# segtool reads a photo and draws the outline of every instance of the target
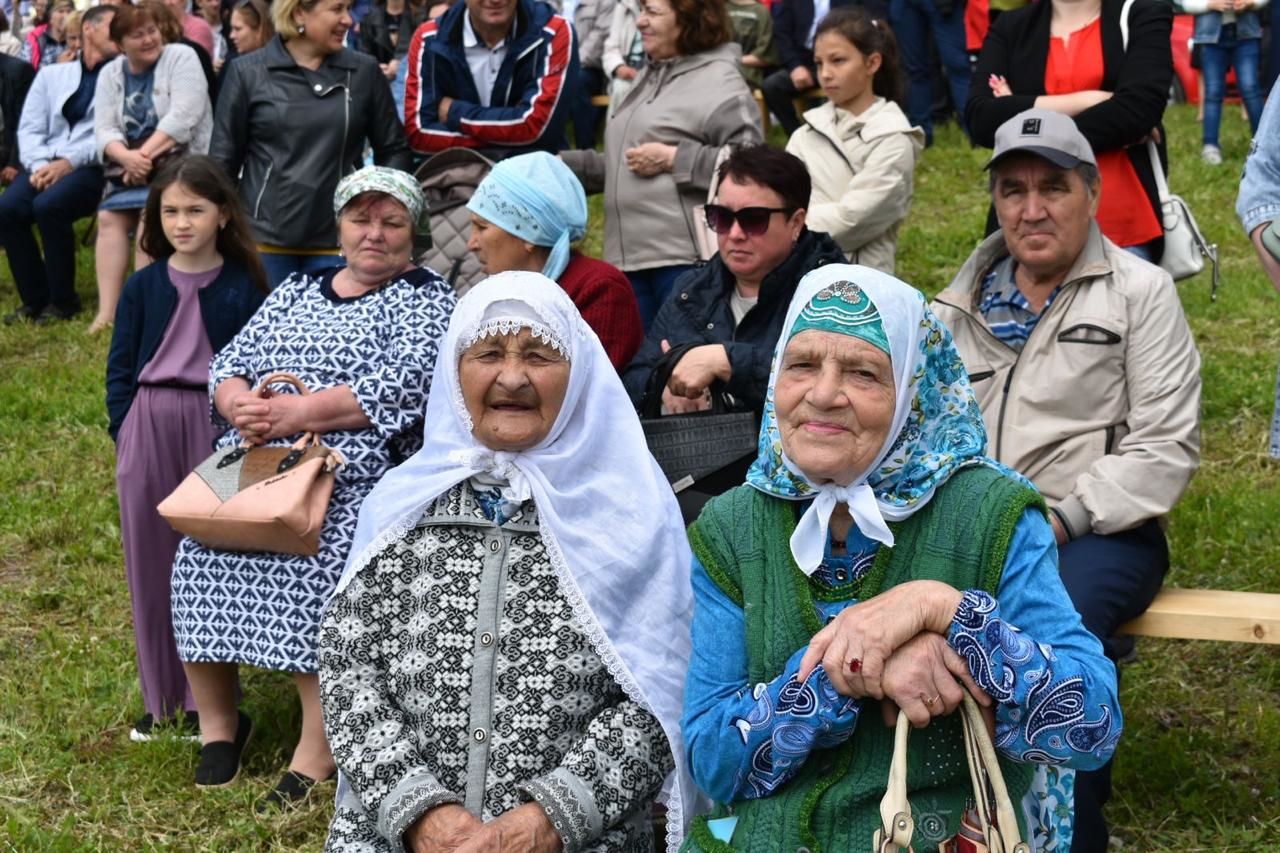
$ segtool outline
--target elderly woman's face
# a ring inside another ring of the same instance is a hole
[[[785,454],[814,483],[832,482],[845,487],[874,463],[887,438],[894,414],[896,394],[890,358],[881,349],[859,338],[825,331],[805,330],[790,340],[784,351],[775,386],[775,411]]]
[[[561,409],[568,386],[570,367],[568,360],[549,344],[540,340],[526,328],[513,335],[499,335],[477,341],[462,353],[459,365],[459,380],[465,405],[472,421],[474,438],[489,449],[516,452],[534,447],[548,435]]]
[[[636,25],[640,33],[644,51],[652,60],[661,61],[675,57],[678,53],[677,43],[681,30],[675,11],[667,0],[644,0]]]
[[[380,283],[401,271],[409,264],[413,238],[412,222],[408,209],[400,202],[385,193],[370,192],[356,196],[342,210],[339,220],[339,242],[350,271],[357,279],[367,283]]]
[[[163,35],[154,22],[146,21],[122,38],[120,47],[132,69],[147,69],[159,60],[165,45]]]
[[[474,253],[487,276],[513,270],[541,271],[545,262],[534,246],[483,218],[473,213],[469,216],[471,226],[467,249]]]

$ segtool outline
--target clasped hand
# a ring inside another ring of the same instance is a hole
[[[949,714],[963,701],[962,682],[982,705],[991,705],[991,699],[976,685],[964,662],[944,639],[962,595],[957,589],[936,581],[911,581],[846,608],[814,636],[802,658],[797,677],[803,682],[820,663],[836,692],[858,698],[887,699],[903,710],[916,727],[927,725],[932,716]]]
[[[229,421],[238,431],[244,441],[252,445],[260,445],[278,438],[294,435],[306,431],[306,398],[296,394],[278,394],[266,387],[260,390],[243,392],[232,397]]]
[[[526,803],[486,823],[459,805],[447,804],[430,809],[404,833],[405,846],[414,853],[556,853],[562,849],[562,841],[540,806],[535,803]]]
[[[123,169],[123,183],[129,186],[141,186],[146,184],[154,164],[151,158],[140,150],[129,150],[120,153],[115,157]]]
[[[650,177],[673,170],[675,163],[677,146],[656,142],[648,142],[625,150],[625,158],[627,167],[634,173],[642,177]]]

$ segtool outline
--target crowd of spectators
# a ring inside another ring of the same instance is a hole
[[[637,850],[652,846],[648,808],[668,773],[673,839],[699,810],[694,783],[720,803],[688,846],[768,850],[804,836],[781,786],[818,790],[818,749],[888,742],[857,725],[859,702],[890,698],[920,726],[957,708],[956,677],[992,706],[998,747],[1028,768],[1010,774],[1036,844],[1105,850],[1109,766],[1121,729],[1114,665],[1129,651],[1115,630],[1150,604],[1169,566],[1164,521],[1199,464],[1199,358],[1167,272],[1156,170],[1172,69],[1172,8],[1162,0],[1042,0],[1034,4],[939,0],[378,0],[355,9],[350,0],[3,1],[0,13],[0,240],[21,302],[3,321],[49,324],[78,316],[75,222],[95,215],[96,330],[113,328],[107,394],[145,713],[131,735],[202,737],[198,787],[232,784],[254,725],[239,705],[239,665],[290,672],[304,711],[296,749],[264,808],[290,804],[343,770],[333,849],[424,849],[507,834],[534,849]],[[322,433],[344,457],[316,556],[252,553],[202,544],[169,532],[153,507],[212,448],[292,443],[300,433]],[[918,164],[944,116],[990,155],[987,236],[933,304],[893,276]],[[1203,161],[1216,164],[1226,68],[1232,65],[1256,142],[1241,192],[1241,220],[1280,287],[1280,167],[1259,75],[1260,2],[1188,0],[1205,75]],[[762,438],[747,483],[709,505],[687,539],[636,417],[662,364],[661,416],[751,412]],[[443,276],[416,261],[434,218],[412,169],[452,149],[472,149],[488,171],[458,206],[486,281],[458,299]],[[968,500],[1004,555],[953,547],[954,514]],[[635,627],[620,616],[650,576],[680,583]],[[875,815],[866,778],[839,780],[859,826]],[[524,677],[572,684],[573,711],[563,718]],[[592,194],[602,194],[602,259],[582,253]],[[812,831],[836,849],[849,829],[821,811]],[[1033,666],[1085,696],[1039,695]],[[258,385],[281,369],[294,373],[314,394]],[[1056,713],[1065,743],[1018,722]],[[878,639],[850,616],[890,609]],[[901,601],[918,592],[921,621],[902,619]],[[962,807],[957,775],[935,780]],[[963,807],[935,827],[954,833]],[[769,145],[770,116],[788,139]]]

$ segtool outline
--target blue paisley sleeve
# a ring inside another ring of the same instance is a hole
[[[696,783],[715,800],[724,803],[767,796],[797,773],[813,750],[834,746],[846,740],[854,731],[860,707],[856,700],[837,694],[821,665],[802,683],[795,678],[805,648],[797,649],[779,675],[767,683],[750,684],[748,675],[744,616],[742,610],[715,585],[696,558],[692,569],[695,609],[692,631],[693,655],[687,675],[682,726],[689,763]]]
[[[1028,510],[1015,529],[996,599],[979,589],[966,591],[947,634],[950,645],[964,658],[975,681],[997,702],[995,747],[1014,760],[1065,765],[1082,771],[1102,766],[1113,753],[1123,727],[1114,665],[1104,656],[1100,642],[1085,629],[1058,576],[1057,547],[1050,526],[1037,510]]]

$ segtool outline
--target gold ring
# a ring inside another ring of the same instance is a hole
[[[927,708],[931,709],[938,700],[940,698],[940,694],[935,694],[935,696],[931,698],[925,698],[922,694],[922,699]]]

